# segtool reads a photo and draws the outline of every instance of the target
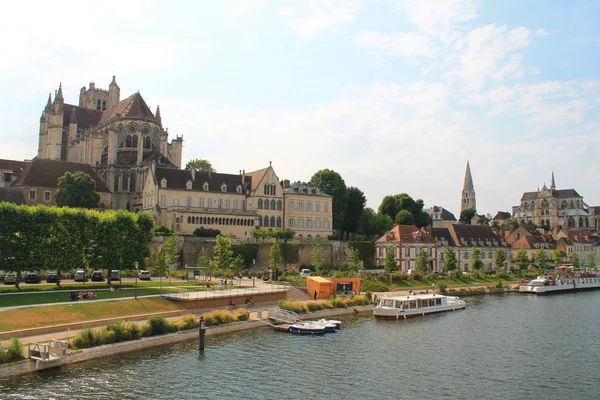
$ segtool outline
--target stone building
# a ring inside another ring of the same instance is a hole
[[[324,193],[313,187],[308,183],[297,182],[290,184],[289,180],[284,180],[283,185],[285,212],[285,218],[284,222],[285,228],[289,228],[295,230],[297,239],[313,239],[326,238],[332,234],[332,203],[333,197]]]
[[[598,228],[598,216],[594,215],[595,207],[590,207],[584,202],[583,197],[574,189],[556,189],[554,174],[553,172],[550,189],[544,184],[541,190],[539,189],[535,192],[527,192],[522,195],[520,206],[513,206],[513,218],[517,219],[521,224],[535,225],[556,232],[565,228]]]
[[[442,207],[438,206],[433,206],[425,211],[430,215],[432,222],[432,226],[435,228],[443,227],[446,228],[453,224],[457,223],[457,220],[453,213]]]
[[[114,77],[107,90],[96,88],[95,83],[90,83],[89,88],[81,87],[78,106],[65,103],[61,84],[56,92],[53,101],[50,94],[40,120],[38,159],[59,160],[87,164],[93,167],[104,183],[114,194],[108,207],[113,208],[130,208],[141,189],[143,164],[151,153],[157,151],[179,169],[181,165],[183,137],[177,137],[169,143],[167,130],[163,129],[159,106],[153,114],[139,92],[120,101],[120,89]]]
[[[375,242],[375,258],[376,264],[382,268],[385,264],[386,254],[391,251],[394,252],[399,272],[406,273],[416,268],[416,262],[420,253],[424,251],[428,253],[430,260],[429,269],[433,271],[439,271],[440,268],[437,262],[438,258],[438,249],[435,241],[431,234],[427,233],[413,225],[397,225],[395,224],[392,229]]]

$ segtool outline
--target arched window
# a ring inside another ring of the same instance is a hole
[[[282,202],[283,201],[279,200],[277,202],[277,210],[282,210]]]
[[[119,179],[120,173],[119,175],[118,173],[114,175],[114,192],[118,192],[119,190]],[[165,181],[165,185],[166,185],[166,179]],[[166,187],[165,186],[161,186],[164,187]]]
[[[123,191],[128,191],[129,189],[129,175],[128,175],[125,173],[124,172],[122,176],[121,187]]]
[[[574,207],[574,203],[572,199],[570,202],[570,207],[568,208],[573,209]]]
[[[564,201],[561,204],[561,209],[563,209],[567,208],[568,204],[566,200],[562,200]]]
[[[525,211],[529,211],[529,203],[525,202],[524,205],[524,209]]]
[[[263,220],[263,226],[265,227],[269,227],[269,219],[266,215]]]
[[[549,214],[549,210],[547,208],[545,212],[546,216],[550,215]]]
[[[187,223],[190,224],[192,223],[192,218],[193,217],[189,216],[187,218]]]
[[[144,142],[144,146],[143,144],[144,149],[151,149],[151,140],[149,136],[145,136],[143,140]]]
[[[263,207],[263,203],[262,199],[259,199],[257,205],[258,209],[262,209]]]
[[[309,233],[307,236],[307,240],[308,238],[309,240],[313,238],[312,237]]]
[[[266,200],[264,202],[264,209],[269,209],[269,202],[270,201]]]
[[[580,203],[578,199],[576,202],[576,207],[579,208],[580,207]]]
[[[276,188],[275,184],[272,184],[271,187],[271,194],[274,195],[276,194]]]
[[[275,200],[271,200],[271,209],[274,210],[276,209],[276,204]]]
[[[258,226],[261,227],[262,227],[262,218],[260,217],[258,217]]]
[[[581,217],[579,217],[579,225],[577,226],[582,227],[583,227],[583,218]]]
[[[587,217],[585,220],[585,226],[586,228],[589,227],[589,220]]]
[[[130,148],[132,144],[132,137],[131,135],[127,135],[126,137],[125,146],[126,148]]]
[[[137,148],[138,144],[138,139],[137,135],[133,135],[132,138],[131,143],[131,147],[136,148]]]
[[[135,192],[136,191],[136,173],[133,171],[131,171],[130,174],[130,190]]]
[[[264,195],[267,195],[268,193],[268,185],[264,185]]]
[[[279,228],[283,227],[282,226],[282,219],[283,218],[279,217],[277,219],[277,225],[275,225]]]
[[[209,184],[206,182],[204,182],[203,185],[203,189],[204,191],[208,191],[209,189]]]
[[[568,227],[575,227],[575,219],[573,217],[569,217],[568,222]]]
[[[547,199],[544,199],[542,202],[542,208],[547,208],[549,207],[549,203]]]
[[[275,217],[271,217],[270,220],[270,225],[271,227],[275,227]]]
[[[550,221],[548,218],[546,221],[546,226],[550,227]]]

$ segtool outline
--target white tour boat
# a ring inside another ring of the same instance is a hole
[[[537,278],[532,280],[525,285],[519,287],[519,292],[522,293],[535,294],[539,295],[556,293],[580,291],[600,289],[600,277],[596,276],[578,277],[565,277],[543,276],[538,276]]]
[[[466,307],[466,303],[458,297],[439,295],[441,294],[420,294],[418,295],[405,295],[387,296],[377,299],[373,307],[373,313],[375,317],[403,319],[433,313],[462,309]]]

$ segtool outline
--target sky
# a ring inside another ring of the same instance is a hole
[[[600,106],[600,1],[478,0],[328,0],[136,1],[105,1],[99,2],[63,1],[41,2],[14,2],[4,7],[0,35],[0,87],[5,95],[0,96],[0,158],[22,160],[37,155],[39,119],[48,97],[61,82],[66,103],[78,105],[79,88],[92,82],[106,90],[114,74],[121,89],[121,100],[139,91],[153,111],[160,105],[163,125],[172,137],[184,135],[183,161],[196,158],[208,159],[219,173],[250,171],[272,165],[280,179],[308,181],[316,171],[328,168],[340,173],[347,186],[357,187],[365,193],[368,207],[377,209],[384,196],[403,192],[424,200],[426,208],[437,204],[458,215],[466,162],[470,161],[479,212],[493,214],[519,204],[523,193],[549,184],[554,170],[558,189],[575,188],[589,205],[600,205],[600,186],[594,180],[600,173]]]

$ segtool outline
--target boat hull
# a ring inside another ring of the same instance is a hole
[[[600,290],[600,278],[574,278],[557,281],[555,285],[545,286],[534,286],[528,285],[519,287],[519,293],[541,295],[557,294],[571,292],[589,291],[594,290]]]
[[[406,319],[416,317],[424,316],[428,314],[432,314],[439,313],[463,309],[467,306],[464,304],[458,304],[450,306],[430,307],[431,309],[426,310],[422,309],[415,309],[414,311],[408,310],[406,311],[396,310],[392,308],[384,308],[374,309],[374,316],[378,318],[387,319]]]

